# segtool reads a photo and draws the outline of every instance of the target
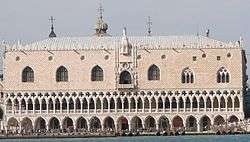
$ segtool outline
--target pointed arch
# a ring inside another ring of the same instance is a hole
[[[98,98],[96,98],[96,106],[95,107],[96,107],[96,110],[101,110],[101,99],[98,97]],[[103,104],[103,107],[104,109],[108,109],[108,102],[106,98],[104,100],[106,100],[107,103],[107,106],[105,102],[105,105]],[[105,106],[106,105],[106,106]]]
[[[91,73],[91,81],[103,81],[104,79],[102,78],[104,78],[103,71],[103,70],[100,66],[96,65],[96,66],[92,68]]]
[[[60,66],[56,71],[56,81],[59,82],[67,82],[68,80],[68,71],[64,66]]]
[[[156,109],[156,101],[154,97],[152,97],[151,100],[151,109]]]
[[[184,108],[184,102],[181,96],[179,99],[179,103],[178,101],[179,105],[178,103],[179,107],[180,108]]]
[[[163,101],[161,97],[159,97],[158,100],[158,109],[163,109]]]
[[[210,97],[207,97],[206,102],[206,107],[208,108],[212,108],[212,103]]]
[[[113,97],[111,97],[110,100],[110,109],[113,110],[115,109],[115,102]]]
[[[47,110],[47,104],[45,99],[43,97],[41,107],[42,110]]]
[[[234,99],[234,106],[235,108],[239,108],[240,106],[240,102],[238,97],[237,95]]]
[[[63,98],[62,101],[62,110],[67,110],[67,102],[65,98]]]
[[[88,128],[87,122],[85,118],[81,117],[77,119],[76,124],[76,128],[78,131],[87,130]]]
[[[165,107],[166,109],[170,109],[170,101],[168,97],[166,97],[165,100]]]
[[[51,98],[50,98],[48,102],[48,108],[49,110],[53,110],[54,109],[54,105],[52,104],[54,104]]]
[[[86,98],[83,98],[82,103],[82,105],[83,111],[87,111],[88,107],[88,102]]]
[[[177,102],[175,97],[173,97],[172,100],[172,108],[176,109],[177,107]]]
[[[103,109],[106,109],[107,111],[108,107],[108,101],[106,97],[104,98],[103,99]]]
[[[205,108],[205,103],[203,97],[200,97],[199,104],[199,108]]]
[[[34,82],[34,72],[32,68],[28,66],[24,68],[22,72],[22,82]]]
[[[131,84],[132,82],[132,78],[131,74],[127,71],[122,71],[124,72],[121,72],[119,80],[119,84]]]
[[[225,108],[226,107],[226,103],[224,98],[223,95],[220,99],[220,108]]]
[[[136,103],[134,97],[130,98],[130,109],[136,109]]]
[[[122,109],[122,102],[120,97],[118,97],[116,102],[117,106],[117,109]]]
[[[138,98],[137,99],[137,109],[142,109],[143,107],[143,105],[141,97],[140,97]]]
[[[104,122],[104,129],[107,131],[114,131],[115,129],[115,124],[113,118],[109,116],[107,116],[104,120],[103,124]]]
[[[123,105],[124,109],[129,109],[129,102],[126,96],[123,100]]]
[[[55,100],[55,110],[60,110],[61,104],[58,98]],[[51,101],[52,101],[52,100],[51,99]],[[53,106],[52,105],[52,107],[53,107]]]
[[[160,131],[165,131],[170,129],[169,119],[165,116],[161,116],[158,121],[158,125],[160,125],[158,127]]]
[[[146,117],[145,122],[145,129],[148,131],[155,131],[156,127],[156,123],[155,119],[151,116],[147,116],[149,117]]]
[[[74,102],[72,98],[70,98],[68,104],[69,102],[69,110],[74,110]]]
[[[230,81],[230,74],[226,68],[225,67],[221,67],[217,72],[217,83],[229,83]]]
[[[194,74],[192,70],[188,68],[184,68],[186,69],[183,69],[181,76],[181,82],[184,83],[194,83]]]
[[[151,80],[149,81],[154,80],[160,80],[160,70],[157,66],[153,64],[153,65],[150,66],[148,70],[148,80]]]
[[[93,99],[94,98],[90,98],[89,103],[89,109],[95,109],[95,103]]]
[[[40,103],[37,97],[35,100],[35,110],[40,110]]]
[[[149,109],[150,107],[149,100],[146,96],[144,99],[144,109]]]
[[[217,97],[215,97],[213,101],[213,107],[215,108],[219,108],[219,103]]]
[[[81,103],[79,98],[76,98],[75,105],[76,110],[80,110],[81,108]]]
[[[227,107],[229,108],[233,108],[233,104],[232,99],[230,96],[227,98]]]
[[[196,97],[193,97],[192,104],[193,109],[194,108],[198,108],[198,103]]]
[[[195,132],[197,131],[197,121],[195,117],[191,115],[191,116],[188,117],[186,121],[186,128],[187,126],[186,131]]]
[[[31,98],[29,98],[28,101],[28,110],[33,110],[33,102]]]
[[[189,97],[187,97],[186,99],[185,106],[186,104],[186,108],[191,108],[191,102]]]

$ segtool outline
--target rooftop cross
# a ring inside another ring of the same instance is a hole
[[[54,31],[54,25],[53,25],[55,20],[52,15],[49,20],[51,23],[51,31],[49,35],[49,39],[50,38],[56,37],[56,35]]]
[[[51,22],[52,28],[55,20],[52,15],[49,20]]]
[[[148,29],[147,33],[148,31],[148,36],[151,36],[151,32],[153,31],[151,31],[152,27],[152,23],[153,25],[151,17],[149,15],[147,21],[147,27]]]

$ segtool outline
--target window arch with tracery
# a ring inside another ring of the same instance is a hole
[[[103,81],[103,69],[97,65],[97,66],[94,67],[91,72],[91,81]]]
[[[219,69],[217,73],[217,83],[229,83],[230,81],[230,75],[227,69],[223,67]]]
[[[68,73],[67,69],[63,66],[62,66],[58,68],[56,72],[56,81],[59,82],[67,82],[68,80]]]
[[[150,68],[148,70],[148,80],[160,80],[160,69],[155,65],[154,65],[150,66]]]
[[[32,68],[27,66],[27,67],[24,68],[22,72],[22,82],[34,82],[34,72]]]
[[[194,74],[192,70],[188,68],[187,68],[182,71],[181,80],[182,83],[194,83]]]

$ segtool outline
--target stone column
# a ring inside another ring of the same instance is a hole
[[[129,121],[128,119],[129,132],[130,130],[131,132],[132,126],[132,125],[130,121],[132,120]]]
[[[157,98],[156,100],[156,112],[158,112],[159,111],[158,100]]]
[[[80,103],[81,106],[80,107],[81,111],[79,112],[83,113],[83,102],[81,98]]]
[[[169,100],[170,106],[170,112],[172,112],[172,100]]]
[[[19,103],[19,114],[21,115],[22,114],[22,110],[21,101]],[[5,114],[6,114],[6,113],[5,112]]]
[[[42,112],[42,101],[41,99],[40,106],[40,115]]]
[[[129,112],[131,112],[131,104],[130,99],[128,100],[129,104],[128,102]]]
[[[159,124],[157,120],[156,123],[156,131],[159,131]]]
[[[152,103],[150,98],[149,100],[149,111],[151,114],[152,110]]]
[[[53,105],[53,112],[55,115],[56,111],[56,102],[54,102]]]
[[[12,105],[11,108],[12,106],[11,110],[12,112],[10,113],[15,114],[14,106],[15,102],[13,101],[12,101]]]
[[[124,113],[124,103],[123,99],[121,100],[122,104],[122,113]]]
[[[234,104],[234,98],[232,99],[232,103],[233,113],[235,110],[235,104],[234,106],[235,102]]]
[[[200,99],[198,99],[197,103],[197,107],[199,113],[200,111]]]
[[[197,131],[200,132],[201,132],[201,129],[200,122],[197,122]]]
[[[206,98],[205,100],[204,98],[204,107],[205,111],[204,109],[205,113],[207,110]]]
[[[178,113],[180,108],[179,105],[179,99],[176,100],[177,106],[177,111]]]
[[[33,111],[32,109],[34,115],[35,111],[35,101],[33,101]]]
[[[115,109],[115,113],[117,113],[117,100],[114,96]]]
[[[70,111],[69,108],[69,101],[67,101],[67,113],[68,115]]]
[[[108,99],[108,113],[112,112],[110,110],[110,99]]]
[[[135,100],[135,111],[137,114],[138,110],[138,100]]]
[[[26,114],[28,114],[28,101],[26,101]]]
[[[47,113],[48,115],[49,111],[49,101],[46,105]]]
[[[213,98],[212,100],[211,98],[211,104],[212,112],[214,112],[214,111]]]
[[[163,97],[163,112],[165,112],[166,111],[165,100]]]
[[[183,106],[184,104],[184,112],[186,112],[186,99],[184,99],[183,104],[184,102]]]

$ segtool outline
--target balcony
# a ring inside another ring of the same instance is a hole
[[[118,84],[118,88],[121,89],[133,89],[134,88],[134,84]]]

